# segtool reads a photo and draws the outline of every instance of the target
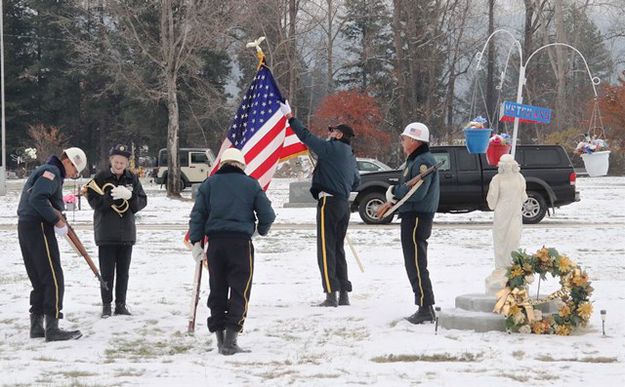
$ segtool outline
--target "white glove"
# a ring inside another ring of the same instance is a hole
[[[386,195],[386,201],[391,203],[394,204],[398,201],[397,200],[394,196],[392,192],[394,186],[389,186],[389,187],[386,192],[385,197]]]
[[[292,113],[291,108],[287,100],[286,99],[284,103],[280,102],[279,101],[280,106],[280,110],[284,116],[287,116],[291,114]]]
[[[63,236],[67,235],[68,231],[68,227],[67,224],[65,224],[61,227],[54,226],[54,230],[56,235],[63,237]]]
[[[122,185],[120,185],[111,189],[111,195],[114,200],[122,199],[126,200],[130,200],[131,196],[132,198],[132,193],[129,189]]]
[[[194,259],[196,262],[200,262],[206,258],[203,247],[202,247],[200,242],[197,242],[193,245],[192,250],[192,255]]]

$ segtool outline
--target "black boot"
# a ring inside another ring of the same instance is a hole
[[[102,312],[101,317],[103,318],[107,318],[111,316],[112,312],[110,303],[106,303],[102,305]]]
[[[350,305],[350,303],[348,293],[347,291],[340,291],[338,302],[338,305],[344,306],[346,305]]]
[[[128,310],[125,304],[116,304],[115,310],[114,313],[116,315],[128,315],[128,316],[132,315]]]
[[[58,319],[52,316],[46,315],[45,318],[45,337],[46,341],[62,341],[76,339],[82,337],[82,333],[78,330],[72,331],[67,331],[63,330],[58,327]]]
[[[44,315],[30,313],[30,320],[31,324],[30,329],[30,338],[41,338],[45,337],[45,332],[43,323]]]
[[[217,339],[217,343],[218,351],[220,351],[220,353],[223,346],[225,333],[223,329],[220,330],[218,330],[215,332]]]
[[[318,304],[318,306],[323,307],[337,307],[338,305],[337,299],[336,292],[332,292],[330,293],[326,293],[326,299],[322,303]]]
[[[232,328],[226,328],[225,333],[223,344],[219,350],[219,353],[223,355],[232,355],[236,353],[246,353],[251,351],[245,350],[238,346],[237,341],[238,331]]]
[[[412,315],[406,318],[406,320],[413,324],[421,324],[425,322],[429,322],[433,323],[435,320],[435,314],[433,306],[423,306],[419,307],[418,311]]]

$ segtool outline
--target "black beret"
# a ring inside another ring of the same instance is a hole
[[[109,152],[109,156],[118,155],[125,156],[123,157],[130,158],[131,154],[129,148],[125,145],[121,144],[117,144],[111,148]]]
[[[331,126],[328,128],[331,132],[332,131],[336,130],[341,132],[346,138],[350,139],[354,137],[355,137],[355,133],[353,129],[349,126],[345,124],[340,124],[336,126]]]

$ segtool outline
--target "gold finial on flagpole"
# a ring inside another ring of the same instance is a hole
[[[263,62],[265,56],[260,46],[260,45],[266,38],[262,36],[255,40],[256,41],[248,42],[246,45],[247,48],[252,48],[252,47],[256,48],[256,55],[258,59],[258,64],[257,69],[258,67],[259,69]]]

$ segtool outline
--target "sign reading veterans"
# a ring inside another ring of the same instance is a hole
[[[551,120],[552,113],[551,109],[529,105],[520,104],[508,101],[504,101],[500,108],[500,122],[513,122],[516,117],[519,117],[519,122],[526,123],[539,123],[548,124]]]

